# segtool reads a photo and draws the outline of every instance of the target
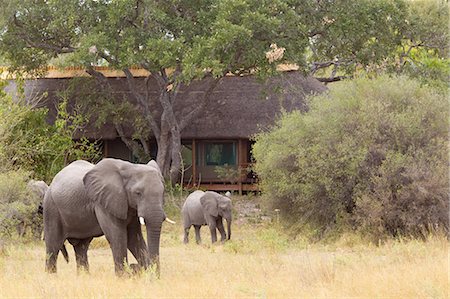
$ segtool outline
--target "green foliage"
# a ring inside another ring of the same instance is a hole
[[[105,92],[98,86],[96,81],[92,78],[80,77],[77,78],[72,78],[67,86],[67,88],[59,93],[59,98],[69,103],[72,108],[67,116],[74,117],[78,125],[76,128],[83,134],[86,125],[89,124],[91,129],[101,131],[107,123],[127,128],[133,128],[134,132],[132,139],[141,141],[147,140],[151,136],[146,117],[140,109],[140,107],[113,95]],[[141,148],[137,152],[135,148],[131,148],[133,154],[140,162],[145,163],[149,161],[150,157],[144,153]],[[75,113],[77,115],[69,115]],[[133,117],[128,116],[133,115]]]
[[[415,0],[408,3],[409,5],[408,14],[405,21],[405,25],[403,29],[403,35],[405,39],[405,46],[412,46],[413,48],[428,49],[439,57],[443,58],[447,58],[449,53],[448,44],[450,34],[447,27],[449,20],[449,10],[448,1],[438,0]]]
[[[366,0],[358,1],[345,0],[341,1],[305,1],[296,7],[297,13],[303,15],[309,39],[308,60],[313,74],[317,76],[328,76],[330,80],[337,76],[352,75],[362,72],[371,72],[375,69],[384,72],[406,73],[422,79],[427,82],[442,84],[447,82],[449,69],[448,60],[448,52],[449,34],[448,30],[449,14],[448,1],[434,0],[405,1],[401,0]],[[436,68],[436,63],[441,65]]]
[[[449,14],[449,10],[448,1],[436,0],[420,0],[418,1],[410,1],[409,6],[408,13],[405,19],[405,23],[401,30],[403,38],[401,46],[397,49],[397,65],[392,62],[391,67],[395,66],[397,72],[404,72],[418,79],[427,84],[442,88],[444,91],[448,86],[448,79],[450,75],[450,63],[448,47],[450,34],[448,30]]]
[[[410,59],[404,66],[404,71],[412,77],[413,77],[428,85],[430,85],[441,89],[445,91],[448,87],[448,78],[450,78],[450,59],[441,58],[426,50],[412,50],[409,55]]]
[[[176,219],[180,216],[181,210],[185,200],[189,194],[189,191],[184,188],[181,184],[177,183],[174,184],[170,181],[165,181],[164,205],[165,212],[169,218]]]
[[[445,95],[431,88],[423,87],[416,81],[401,77],[389,78],[384,76],[371,80],[363,78],[345,82],[332,88],[328,94],[310,98],[310,111],[303,114],[299,112],[284,115],[270,132],[257,135],[253,153],[257,161],[256,170],[267,198],[271,198],[274,207],[279,208],[286,221],[299,227],[309,227],[318,236],[341,229],[354,228],[375,236],[412,234],[421,235],[437,227],[448,231],[448,162],[446,141],[448,136],[448,101]]]
[[[126,71],[134,65],[152,72],[148,79],[157,79],[157,96],[137,88],[131,76],[127,77],[135,107],[131,108],[111,100],[111,91],[104,79],[96,78],[105,96],[99,98],[104,103],[96,106],[100,115],[112,115],[116,124],[128,121],[123,112],[133,109],[142,117],[132,125],[138,129],[132,139],[125,142],[135,155],[148,157],[149,153],[143,154],[142,143],[152,130],[158,142],[159,153],[171,152],[170,144],[179,152],[179,140],[171,143],[157,135],[172,135],[177,139],[180,131],[198,116],[204,101],[208,100],[213,91],[208,89],[204,98],[199,97],[198,109],[191,113],[175,114],[173,107],[181,85],[189,85],[192,81],[212,77],[209,84],[213,90],[218,80],[227,74],[243,75],[256,74],[263,78],[276,74],[277,64],[297,64],[304,73],[316,76],[327,82],[332,82],[341,78],[373,70],[403,72],[440,81],[436,84],[442,86],[447,82],[449,66],[447,61],[448,29],[448,4],[440,0],[426,1],[391,0],[317,0],[209,0],[205,1],[105,0],[69,0],[61,1],[11,0],[3,5],[0,14],[0,55],[8,60],[11,69],[18,72],[37,73],[47,64],[84,66],[91,74],[95,73],[90,67],[100,65]],[[177,158],[170,166],[173,155],[157,157],[166,178],[170,168],[174,182],[179,169]],[[164,113],[153,113],[161,101]],[[111,106],[121,112],[109,114]],[[164,123],[166,118],[171,124]]]
[[[274,65],[270,65],[265,57],[271,43],[287,48],[286,55],[290,62],[303,63],[303,52],[307,44],[305,39],[291,38],[298,33],[298,18],[284,1],[229,0],[225,1],[155,1],[151,0],[137,1],[34,1],[19,1],[13,9],[4,10],[5,21],[14,14],[14,18],[4,24],[5,31],[0,36],[2,42],[1,51],[11,63],[12,69],[37,70],[59,55],[70,56],[63,59],[66,63],[78,65],[105,64],[118,69],[138,65],[154,72],[169,68],[180,70],[182,74],[178,79],[184,81],[190,81],[211,73],[218,78],[230,71],[239,72],[274,69]],[[19,41],[13,42],[18,36],[27,36]]]
[[[401,41],[401,34],[399,30],[403,25],[408,8],[405,1],[379,0],[375,1],[369,0],[354,1],[349,0],[341,1],[296,1],[306,5],[298,5],[296,8],[299,14],[302,14],[307,25],[311,48],[311,60],[317,62],[335,61],[342,69],[353,72],[358,65],[366,65],[370,63],[378,63],[392,54]]]
[[[212,90],[219,79],[229,73],[240,75],[256,74],[264,78],[276,74],[276,65],[286,63],[296,63],[304,73],[316,76],[328,83],[363,72],[387,72],[406,73],[422,80],[426,84],[446,88],[450,69],[448,58],[448,3],[441,0],[410,1],[406,0],[317,0],[230,0],[186,1],[124,0],[120,1],[74,0],[59,1],[11,0],[0,13],[0,55],[8,60],[11,69],[20,72],[39,73],[46,64],[53,63],[65,66],[70,65],[83,66],[93,74],[92,66],[102,65],[121,70],[126,70],[135,65],[152,72],[148,79],[156,79],[158,91],[157,96],[136,87],[135,81],[128,77],[133,106],[126,101],[114,101],[111,89],[104,80],[97,78],[97,84],[102,87],[103,95],[97,101],[98,122],[112,117],[114,125],[127,125],[130,119],[122,116],[132,111],[142,116],[130,125],[136,128],[133,140],[126,140],[126,144],[141,161],[147,160],[150,152],[141,146],[153,130],[161,153],[179,150],[179,132],[195,118],[212,93],[209,89],[204,98],[199,97],[198,109],[192,113],[175,114],[173,107],[181,86],[211,76],[217,80],[210,80]],[[175,181],[180,167],[175,154],[163,156],[157,157],[166,178],[171,171],[171,179]],[[163,113],[151,113],[163,102]],[[172,143],[158,135],[175,137]]]
[[[232,184],[236,183],[239,179],[242,173],[241,169],[242,168],[238,167],[237,168],[232,166],[225,165],[223,166],[216,166],[213,171],[217,174],[218,178],[224,181],[226,181]]]
[[[84,139],[73,141],[74,133],[85,124],[86,119],[77,112],[76,108],[67,106],[67,99],[62,93],[54,126],[47,123],[47,109],[33,107],[20,98],[14,100],[3,92],[3,82],[0,89],[0,237],[5,238],[25,237],[32,236],[39,239],[42,229],[42,217],[37,211],[42,198],[39,198],[27,188],[27,183],[31,177],[40,179],[50,182],[54,175],[68,163],[76,159],[96,159],[99,155],[96,145]]]
[[[203,103],[208,100],[219,79],[231,72],[237,75],[257,73],[264,77],[274,74],[277,63],[289,62],[304,65],[304,51],[308,41],[304,37],[300,38],[298,17],[283,0],[234,0],[182,1],[176,0],[164,1],[146,0],[100,1],[90,0],[86,1],[72,0],[62,1],[24,0],[0,13],[0,19],[5,21],[0,34],[0,55],[11,61],[10,70],[31,73],[37,72],[48,63],[83,66],[95,77],[104,94],[103,100],[117,96],[101,74],[94,71],[91,66],[104,65],[114,69],[125,70],[131,93],[130,98],[143,118],[133,139],[124,141],[137,157],[142,150],[149,152],[141,146],[151,128],[156,138],[161,153],[179,150],[179,131],[200,114]],[[194,104],[191,113],[175,114],[173,107],[181,86],[189,85],[192,81],[211,77],[216,80],[209,80],[210,87],[203,97],[199,97],[199,110]],[[129,71],[132,66],[138,66],[152,73],[147,79],[155,79],[157,83],[156,95],[144,85],[138,88]],[[171,179],[175,182],[180,166],[175,154],[156,157],[166,177],[172,172]],[[276,63],[270,62],[265,55],[271,48],[271,44],[276,44],[286,53],[277,57]],[[108,111],[109,105],[120,106],[114,101],[108,103],[96,107]],[[159,135],[165,135],[178,139],[171,143]],[[155,111],[156,105],[161,105],[163,112]],[[125,118],[117,118],[121,125]]]
[[[268,61],[265,55],[272,43],[286,50],[278,63],[296,63],[306,72],[322,76],[351,75],[369,66],[375,65],[384,69],[400,71],[411,70],[411,66],[426,67],[426,63],[412,55],[411,49],[424,51],[436,59],[447,59],[449,36],[448,29],[449,11],[448,2],[440,0],[409,1],[405,0],[342,0],[336,1],[274,0],[178,1],[131,0],[117,1],[80,1],[76,0],[60,1],[4,0],[0,21],[2,28],[0,52],[9,62],[12,69],[32,72],[57,59],[65,65],[106,65],[119,69],[137,65],[156,73],[163,69],[177,70],[169,74],[171,81],[189,82],[211,74],[218,78],[227,73],[246,74],[257,71],[261,74],[273,74],[275,64]]]
[[[96,145],[85,139],[73,141],[75,131],[82,126],[86,120],[74,110],[69,114],[67,104],[67,99],[63,98],[59,105],[56,119],[54,125],[49,125],[46,120],[48,110],[43,108],[33,108],[19,99],[15,101],[10,97],[2,93],[0,99],[0,171],[15,170],[20,169],[32,172],[35,178],[49,182],[60,169],[70,162],[77,159],[96,159],[99,155]]]
[[[39,73],[41,67],[46,65],[48,61],[61,53],[70,51],[70,42],[74,40],[79,33],[77,29],[78,24],[82,22],[88,25],[86,20],[83,16],[85,13],[83,7],[76,3],[80,1],[65,1],[57,4],[58,1],[27,1],[5,0],[0,4],[8,9],[3,10],[0,19],[4,21],[1,37],[2,48],[8,48],[14,51],[1,51],[3,55],[14,69],[29,73]],[[24,36],[26,36],[34,36],[33,41]],[[39,47],[45,44],[45,50]],[[6,30],[12,34],[4,34]],[[47,30],[41,30],[44,26]],[[17,37],[22,35],[22,39]],[[30,46],[29,42],[34,45]],[[22,18],[25,14],[26,18]]]

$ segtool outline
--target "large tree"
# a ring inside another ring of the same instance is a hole
[[[158,144],[157,162],[172,179],[177,177],[180,166],[181,132],[201,111],[215,87],[228,72],[238,75],[254,72],[267,73],[273,72],[276,65],[266,58],[267,51],[283,51],[270,44],[277,44],[286,49],[285,54],[274,57],[303,65],[303,55],[306,45],[305,40],[291,37],[297,35],[301,25],[297,15],[282,1],[211,1],[164,1],[142,0],[112,1],[17,1],[2,34],[2,49],[16,70],[33,71],[46,64],[50,59],[66,54],[66,60],[86,67],[86,71],[96,79],[106,94],[112,89],[102,73],[95,70],[93,66],[100,63],[122,70],[126,75],[131,92]],[[197,79],[207,79],[208,85],[204,94],[192,111],[178,118],[173,114],[180,88]],[[159,93],[157,99],[138,91],[135,80],[130,70],[130,66],[138,66],[149,71],[148,80],[153,79],[157,82]],[[162,114],[156,114],[150,107],[152,102],[158,103],[162,109]],[[117,132],[123,136],[120,124],[116,123]],[[133,141],[127,140],[130,147],[136,146]]]
[[[449,34],[448,30],[449,12],[448,1],[440,0],[333,0],[299,1],[293,0],[293,7],[299,15],[303,15],[304,24],[307,29],[308,44],[307,61],[310,73],[323,82],[335,82],[361,71],[393,71],[400,73],[414,68],[417,74],[417,68],[425,63],[423,56],[434,59],[433,63],[449,65],[448,52]],[[417,56],[417,52],[422,53],[422,57]]]
[[[86,70],[97,82],[106,98],[113,99],[112,88],[103,74],[95,70],[94,65],[105,65],[125,72],[129,87],[146,126],[155,136],[158,147],[157,161],[168,178],[176,179],[180,166],[181,131],[194,119],[199,116],[215,88],[227,73],[238,75],[255,74],[270,75],[275,73],[276,65],[280,63],[295,63],[305,72],[319,76],[322,81],[331,82],[352,74],[360,67],[381,63],[392,56],[405,39],[405,20],[408,16],[408,7],[404,0],[353,1],[349,0],[192,0],[188,1],[126,0],[117,1],[105,0],[0,0],[3,10],[0,16],[0,55],[5,56],[13,70],[31,73],[40,69],[56,58],[68,64],[84,66]],[[204,80],[207,86],[203,95],[189,113],[177,117],[174,112],[180,90],[195,80]],[[145,82],[156,81],[160,96],[154,97],[149,93],[139,91],[136,80],[130,70],[131,66],[138,66],[150,72]],[[137,154],[142,147],[148,157],[149,151],[143,134],[140,141],[125,138],[120,121],[115,121],[116,129],[127,145]],[[150,107],[160,106],[155,110]]]

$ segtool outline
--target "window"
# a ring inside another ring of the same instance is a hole
[[[203,144],[204,148],[204,166],[215,166],[232,165],[236,165],[236,142],[206,142]]]
[[[190,167],[192,164],[192,145],[190,144],[182,144],[181,150],[181,154],[183,162],[185,168]]]

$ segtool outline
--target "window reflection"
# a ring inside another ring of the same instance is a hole
[[[227,142],[229,143],[223,142],[205,143],[205,164],[208,166],[236,165],[236,143]]]

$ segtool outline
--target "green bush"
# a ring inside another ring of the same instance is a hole
[[[47,123],[46,119],[48,110],[44,108],[34,108],[21,98],[13,99],[1,91],[3,85],[0,81],[0,171],[15,170],[20,169],[32,172],[34,178],[49,182],[57,172],[70,162],[77,159],[95,159],[99,157],[99,151],[96,144],[91,143],[85,139],[74,141],[73,137],[76,130],[86,124],[87,120],[74,109],[69,114],[67,105],[68,99],[62,95],[54,125]]]
[[[0,81],[0,239],[10,239],[16,237],[30,237],[39,238],[42,230],[42,216],[37,211],[41,198],[37,198],[27,187],[27,183],[31,177],[49,182],[57,172],[70,162],[77,159],[87,159],[94,160],[100,156],[97,146],[85,140],[76,141],[72,138],[76,130],[85,124],[85,118],[74,109],[69,114],[67,104],[68,100],[62,96],[54,125],[47,123],[47,109],[35,109],[22,98],[13,99],[2,91],[5,84]]]
[[[329,232],[337,232],[347,229],[356,229],[379,238],[388,235],[423,235],[436,228],[448,231],[448,156],[447,149],[448,127],[448,102],[446,95],[405,77],[382,77],[373,80],[362,78],[334,85],[328,94],[312,97],[309,101],[310,110],[306,113],[295,112],[283,115],[271,131],[257,135],[253,151],[256,161],[256,170],[261,180],[261,187],[276,209],[280,208],[286,222],[295,227],[311,229],[319,237]]]

